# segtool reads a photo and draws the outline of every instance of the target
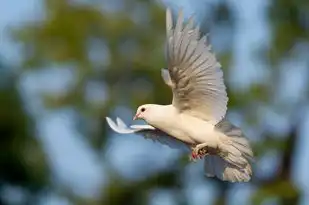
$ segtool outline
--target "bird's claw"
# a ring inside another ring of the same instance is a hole
[[[202,146],[197,145],[196,147],[192,148],[192,150],[191,154],[189,158],[190,158],[190,161],[194,161],[194,163],[197,159],[201,159],[208,154],[207,148],[208,147],[204,145]]]

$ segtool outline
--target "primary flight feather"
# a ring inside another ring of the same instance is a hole
[[[173,21],[171,11],[167,8],[166,15],[166,28],[167,54],[168,68],[161,70],[162,77],[165,83],[172,89],[173,95],[173,99],[171,105],[166,105],[146,104],[138,107],[137,111],[133,119],[144,119],[149,125],[133,125],[128,127],[121,119],[117,118],[116,123],[107,117],[107,121],[110,127],[115,131],[122,134],[135,133],[159,142],[173,148],[183,148],[191,151],[191,159],[204,158],[204,168],[206,176],[213,177],[215,176],[221,180],[233,182],[248,182],[251,178],[252,172],[250,163],[253,158],[252,150],[248,141],[239,128],[233,125],[225,119],[228,99],[224,82],[221,66],[217,61],[215,56],[211,51],[205,36],[201,36],[198,26],[194,26],[193,17],[189,19],[188,23],[184,24],[183,11],[179,12],[175,27],[173,29]]]

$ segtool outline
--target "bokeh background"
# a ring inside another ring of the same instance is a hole
[[[309,35],[309,0],[262,0],[256,1],[236,0],[44,0],[12,0],[0,2],[0,205],[212,205],[282,204],[287,205],[309,205],[309,111],[308,107]],[[120,117],[130,124],[137,105],[152,102],[163,104],[171,102],[171,92],[161,79],[159,69],[166,66],[164,55],[165,29],[165,9],[168,5],[175,13],[183,7],[186,18],[193,14],[202,31],[210,34],[209,38],[217,57],[223,66],[225,79],[230,99],[228,117],[234,124],[241,126],[251,141],[257,158],[254,168],[254,178],[249,184],[231,184],[203,177],[202,162],[189,164],[186,154],[135,135],[117,135],[108,128],[104,116]]]

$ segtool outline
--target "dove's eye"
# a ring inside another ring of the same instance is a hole
[[[143,108],[142,107],[141,112],[143,112],[147,109]]]

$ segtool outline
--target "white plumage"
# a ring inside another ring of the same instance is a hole
[[[174,30],[171,12],[168,8],[166,13],[167,53],[168,68],[160,70],[164,81],[173,91],[173,100],[171,105],[163,105],[149,104],[143,105],[138,108],[134,119],[144,119],[149,125],[133,125],[129,127],[121,120],[118,117],[115,124],[110,118],[106,118],[108,123],[113,130],[121,134],[135,133],[140,134],[147,138],[160,142],[173,148],[178,148],[182,147],[188,150],[192,149],[192,156],[194,159],[199,158],[204,158],[205,175],[211,177],[215,176],[221,180],[233,182],[249,181],[251,177],[252,173],[250,162],[253,158],[253,154],[248,141],[244,136],[241,130],[227,121],[225,117],[228,99],[223,78],[223,73],[220,66],[206,41],[206,36],[200,36],[199,28],[194,26],[192,17],[187,24],[184,24],[182,10],[179,13]]]

